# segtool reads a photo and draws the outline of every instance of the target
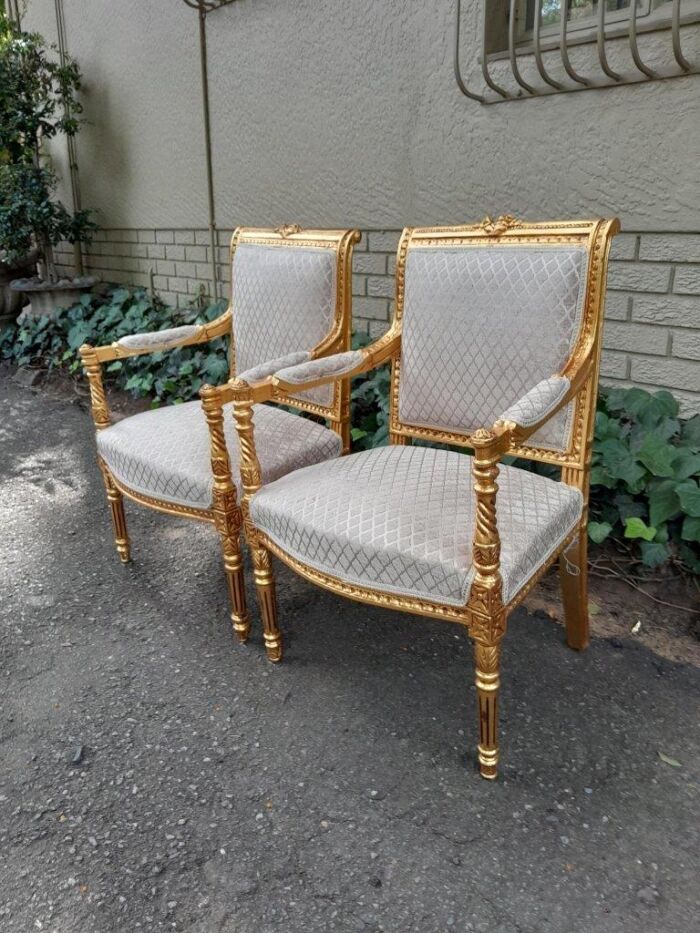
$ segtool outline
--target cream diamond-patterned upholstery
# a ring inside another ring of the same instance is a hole
[[[570,381],[567,377],[554,376],[543,380],[535,386],[513,405],[500,415],[499,420],[506,421],[511,421],[523,427],[529,427],[535,424],[547,415],[565,396],[570,386]]]
[[[154,332],[148,332],[128,335],[121,338],[116,342],[119,346],[129,349],[150,349],[156,347],[164,349],[176,346],[182,341],[198,335],[204,328],[200,325],[183,325],[178,327],[166,329]]]
[[[212,504],[213,478],[210,457],[210,435],[200,401],[169,406],[132,416],[97,432],[98,452],[118,481],[134,491],[180,505],[208,510]],[[264,483],[270,482],[295,469],[341,455],[341,437],[324,426],[276,407],[261,405],[254,408],[255,437]],[[224,425],[233,481],[241,492],[239,445],[231,405],[224,407]]]
[[[341,376],[351,371],[362,362],[364,357],[359,350],[351,350],[293,365],[288,365],[277,370],[276,375],[285,382],[292,384],[299,384],[332,375]]]
[[[305,351],[294,352],[281,357],[266,361],[248,370],[238,373],[239,378],[249,383],[264,379],[275,374],[279,370],[285,367],[293,367],[305,362],[309,357],[309,353]]]
[[[535,385],[561,370],[573,349],[581,324],[587,272],[587,253],[583,247],[504,245],[497,247],[410,247],[406,261],[399,415],[403,423],[468,433],[479,427],[488,426]],[[565,451],[571,434],[572,406],[567,406],[530,438],[529,444]]]
[[[309,351],[325,337],[332,326],[336,300],[336,255],[334,250],[311,247],[270,246],[241,242],[235,250],[232,269],[232,319],[237,374],[253,369],[266,361],[300,351]],[[333,386],[323,386],[298,396],[321,405],[331,405],[333,398]]]
[[[301,469],[261,488],[251,500],[251,517],[256,527],[289,554],[312,567],[346,581],[389,592],[462,606],[468,601],[473,575],[471,559],[475,512],[471,458],[464,454],[429,448],[393,446],[371,450]],[[514,467],[502,466],[499,475],[498,509],[504,600],[508,603],[573,530],[582,513],[582,494],[572,487]]]

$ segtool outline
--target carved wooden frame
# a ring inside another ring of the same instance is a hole
[[[245,531],[257,563],[266,570],[261,601],[268,653],[273,661],[281,659],[282,645],[277,621],[269,554],[275,555],[304,578],[324,588],[357,601],[454,622],[466,627],[474,642],[480,729],[478,756],[482,777],[496,778],[498,757],[497,710],[501,641],[505,633],[507,617],[559,557],[569,645],[581,650],[588,642],[586,535],[591,450],[598,378],[607,265],[611,241],[620,226],[616,219],[531,224],[508,215],[474,225],[405,229],[397,250],[395,315],[388,333],[361,351],[362,359],[346,376],[356,376],[391,360],[390,443],[402,445],[415,438],[472,448],[476,518],[472,549],[475,574],[467,604],[461,607],[415,597],[403,596],[348,582],[309,566],[290,554],[254,525],[250,517],[250,501],[261,485],[261,471],[255,448],[252,411],[256,391],[240,380],[233,384],[235,414],[240,441]],[[401,335],[407,255],[412,247],[441,247],[446,245],[499,247],[513,243],[543,246],[578,245],[586,249],[588,262],[583,310],[576,342],[560,374],[569,380],[569,390],[547,416],[527,428],[502,420],[470,433],[448,432],[402,422],[398,415],[398,396],[401,372]],[[497,507],[497,480],[500,458],[508,453],[560,466],[562,481],[580,490],[584,501],[581,519],[575,528],[507,604],[503,603]],[[573,425],[567,449],[561,453],[532,445],[527,439],[570,401],[574,402]],[[273,397],[282,397],[292,386],[276,376],[272,379]],[[330,381],[331,377],[320,377],[301,384],[304,390]]]
[[[234,401],[234,393],[229,382],[220,386],[204,385],[199,392],[210,435],[210,457],[214,481],[211,507],[207,509],[194,508],[146,495],[130,488],[115,477],[103,459],[98,456],[98,465],[102,474],[113,522],[116,548],[123,563],[130,561],[130,547],[123,501],[126,497],[146,507],[168,514],[209,522],[215,526],[221,537],[224,562],[232,605],[231,617],[234,630],[240,641],[247,641],[251,624],[246,605],[240,539],[243,518],[232,473],[224,432],[224,405]],[[336,290],[332,322],[329,331],[309,353],[312,359],[349,349],[351,337],[351,271],[352,249],[361,237],[357,230],[304,230],[296,224],[274,229],[238,228],[231,239],[230,256],[232,267],[236,246],[242,242],[258,243],[285,248],[309,246],[333,250],[336,261]],[[103,430],[112,423],[102,379],[102,364],[109,361],[199,344],[228,335],[231,339],[231,373],[235,376],[235,352],[233,346],[232,317],[232,296],[225,312],[187,337],[134,347],[126,347],[118,343],[97,347],[85,344],[79,350],[89,385],[93,420],[96,430]],[[328,419],[332,428],[341,438],[346,453],[350,445],[349,378],[336,380],[331,406],[322,406],[289,396],[273,398],[271,376],[256,383],[257,400],[285,403]]]

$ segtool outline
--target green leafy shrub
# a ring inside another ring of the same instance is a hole
[[[58,182],[56,174],[44,164],[47,142],[58,135],[74,137],[80,128],[82,107],[78,96],[81,85],[81,74],[77,63],[68,56],[59,56],[57,47],[47,44],[40,34],[24,31],[0,8],[0,261],[10,265],[21,263],[34,248],[38,248],[43,277],[53,282],[58,280],[52,248],[62,241],[89,243],[96,226],[88,209],[71,213],[56,197]]]
[[[638,543],[642,562],[653,567],[673,557],[680,559],[695,572],[700,572],[700,485],[700,415],[684,420],[679,418],[679,404],[669,392],[659,391],[652,394],[637,388],[607,390],[601,394],[596,419],[592,474],[591,517],[588,536],[597,544],[611,536],[624,537]]]
[[[204,323],[222,313],[225,304],[220,302],[205,309],[195,307],[173,310],[156,298],[150,298],[144,290],[109,289],[105,296],[85,295],[79,304],[53,318],[43,317],[29,320],[19,327],[10,327],[0,337],[0,357],[20,365],[65,370],[74,375],[82,370],[77,350],[84,342],[96,345],[109,344],[128,334],[154,331],[183,324]],[[177,403],[195,398],[199,389],[204,383],[219,384],[226,380],[228,373],[227,342],[221,338],[206,344],[144,355],[106,364],[104,370],[107,384],[127,391],[135,397],[152,397],[155,405],[168,402]]]
[[[383,366],[370,373],[361,375],[352,381],[351,397],[353,426],[351,432],[354,450],[363,450],[388,444],[390,373],[390,366]],[[369,344],[370,338],[365,334],[355,334],[353,338],[353,348],[358,349]]]

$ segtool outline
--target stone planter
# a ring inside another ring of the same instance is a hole
[[[90,290],[99,280],[93,276],[84,276],[79,278],[69,279],[63,279],[54,283],[41,280],[37,278],[25,279],[17,279],[11,282],[12,290],[29,298],[30,304],[22,311],[22,316],[26,318],[30,317],[53,316],[57,311],[70,307],[79,301],[83,293]]]
[[[0,328],[15,321],[25,300],[24,296],[11,287],[11,282],[22,275],[30,275],[35,271],[36,261],[35,251],[20,262],[10,265],[0,261]]]

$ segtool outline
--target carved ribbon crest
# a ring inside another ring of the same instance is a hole
[[[281,237],[285,238],[291,235],[300,233],[302,228],[297,224],[286,224],[288,225],[283,225],[277,228],[275,232],[281,236]]]
[[[499,236],[511,228],[519,225],[519,221],[512,215],[500,215],[496,220],[492,220],[488,215],[481,221],[481,226],[488,235]]]

